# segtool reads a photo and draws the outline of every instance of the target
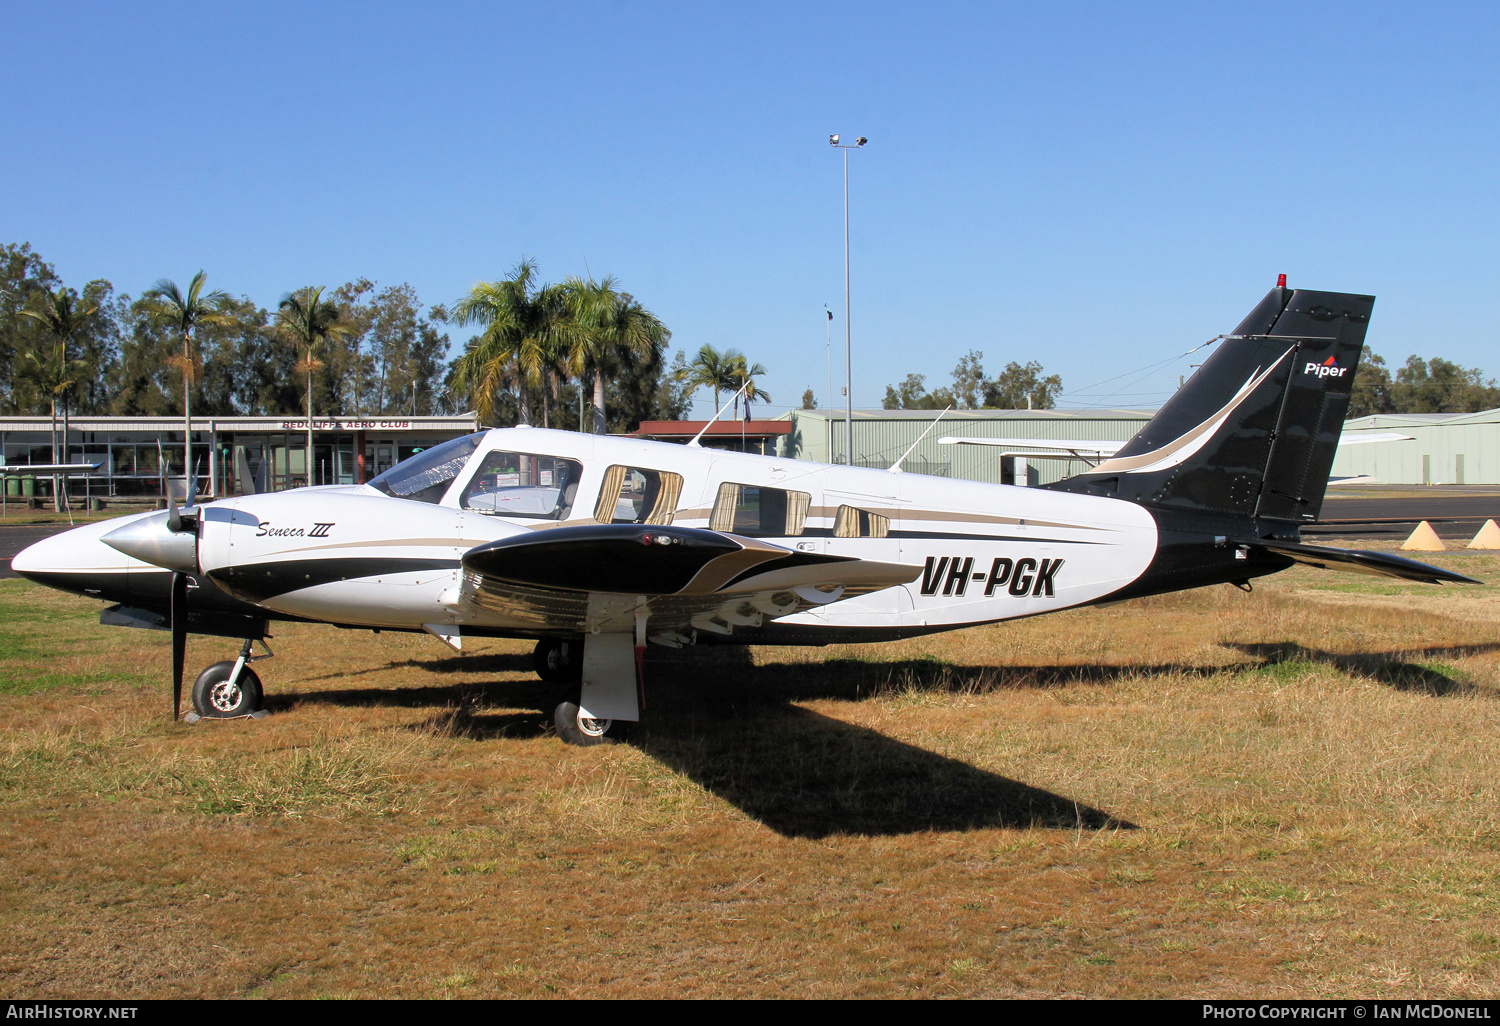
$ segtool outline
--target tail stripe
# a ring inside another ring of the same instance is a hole
[[[1090,472],[1095,474],[1157,471],[1176,466],[1193,456],[1206,444],[1246,398],[1294,351],[1290,349],[1264,371],[1252,376],[1226,405],[1196,426],[1161,448],[1130,457],[1110,459],[1101,463]]]

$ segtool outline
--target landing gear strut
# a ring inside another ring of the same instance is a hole
[[[554,712],[553,721],[558,737],[566,743],[583,747],[606,743],[619,736],[626,724],[640,720],[641,707],[638,652],[629,633],[589,634],[581,644],[574,642],[567,652],[581,651],[582,658],[577,660],[579,687],[576,698],[559,704]],[[538,666],[540,671],[544,649],[538,645]],[[645,649],[643,637],[639,648]]]
[[[251,655],[252,639],[246,639],[237,660],[215,663],[203,670],[194,683],[191,694],[194,711],[200,718],[230,718],[255,715],[263,709],[263,689],[259,676],[246,664],[274,655],[262,639],[266,654],[258,656]]]
[[[576,683],[581,680],[583,667],[583,650],[584,644],[582,640],[564,640],[546,637],[538,642],[534,651],[534,669],[540,679],[550,683]]]

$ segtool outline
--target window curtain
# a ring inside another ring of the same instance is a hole
[[[741,485],[725,482],[720,485],[714,508],[710,520],[710,530],[728,533],[733,533],[736,510],[740,500]]]
[[[889,518],[846,505],[842,505],[837,509],[834,536],[848,538],[859,537],[882,538],[888,537],[890,522]]]
[[[808,493],[789,491],[787,495],[787,508],[785,529],[787,536],[801,536],[805,528],[805,523],[810,505],[811,497]]]
[[[620,496],[628,468],[621,466],[611,466],[605,472],[593,519],[604,524],[613,523],[617,501]]]
[[[655,525],[670,525],[672,521],[684,481],[683,476],[665,472],[657,472],[660,484],[655,503],[645,523]]]

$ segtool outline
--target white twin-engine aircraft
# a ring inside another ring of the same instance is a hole
[[[640,715],[646,646],[712,643],[815,645],[902,638],[1124,598],[1253,579],[1300,563],[1430,582],[1479,582],[1391,555],[1303,545],[1298,525],[1317,519],[1374,298],[1276,287],[1134,439],[1083,474],[1040,488],[986,484],[611,437],[524,428],[484,431],[423,451],[364,485],[316,487],[231,498],[80,527],[33,545],[13,559],[13,570],[37,582],[117,603],[101,613],[102,622],[172,630],[174,715],[180,704],[184,642],[189,631],[244,639],[239,658],[206,668],[191,691],[199,716],[246,716],[261,706],[261,682],[247,665],[273,620],[317,621],[347,628],[430,632],[458,650],[466,636],[537,639],[536,668],[543,679],[576,682],[577,697],[558,706],[553,722],[565,741],[592,745]]]

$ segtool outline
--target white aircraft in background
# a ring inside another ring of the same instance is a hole
[[[473,636],[535,639],[539,675],[577,683],[577,691],[553,715],[558,735],[575,744],[595,744],[640,715],[645,648],[709,643],[813,645],[903,638],[1108,601],[1255,578],[1301,563],[1429,582],[1479,582],[1397,556],[1302,545],[1298,526],[1317,519],[1374,297],[1276,288],[1136,436],[1086,472],[1045,487],[1022,488],[806,462],[663,443],[526,428],[492,430],[462,437],[413,456],[364,485],[315,487],[237,497],[76,528],[33,545],[13,559],[13,570],[37,582],[115,603],[100,615],[104,622],[172,630],[174,716],[179,706],[187,632],[244,638],[239,658],[207,667],[191,689],[198,716],[244,716],[260,707],[262,684],[246,663],[274,620],[314,621],[354,629],[426,631],[457,649]]]
[[[1121,441],[1007,437],[947,436],[939,439],[939,443],[999,447],[1003,449],[1001,457],[1018,457],[1026,459],[1057,459],[1082,462],[1091,467],[1096,467],[1128,443]],[[1380,442],[1413,441],[1415,437],[1395,432],[1358,432],[1354,434],[1341,434],[1338,446]],[[1373,479],[1363,476],[1355,478],[1330,478],[1330,483]]]
[[[947,436],[939,439],[938,443],[1002,447],[1001,457],[1015,457],[1028,461],[1036,459],[1056,459],[1082,462],[1091,467],[1096,467],[1128,443],[1111,440],[1091,440],[1009,437]],[[1340,436],[1338,446],[1380,442],[1413,441],[1415,437],[1395,432],[1359,432]],[[1369,475],[1357,475],[1350,477],[1329,477],[1328,485],[1363,484],[1377,483],[1377,479]]]

